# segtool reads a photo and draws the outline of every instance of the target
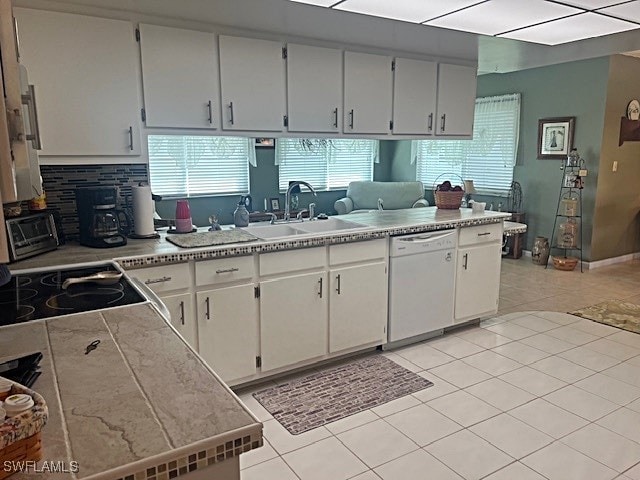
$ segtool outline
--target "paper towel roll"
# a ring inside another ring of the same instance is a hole
[[[134,231],[136,235],[141,236],[153,235],[155,232],[153,219],[155,209],[150,186],[132,186],[132,196],[134,223]]]

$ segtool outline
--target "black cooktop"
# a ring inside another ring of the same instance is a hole
[[[123,276],[116,284],[103,286],[93,283],[72,284],[64,291],[61,286],[66,278],[81,277],[104,271],[117,271],[113,265],[107,264],[75,269],[63,269],[13,275],[11,281],[0,288],[0,326],[8,325],[57,316],[138,303],[145,300]]]

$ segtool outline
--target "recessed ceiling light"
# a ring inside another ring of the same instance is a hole
[[[339,0],[290,0],[295,2],[308,4],[326,7],[330,7],[330,6],[335,4]]]
[[[433,18],[480,2],[482,0],[392,0],[347,0],[342,3],[336,5],[335,9],[344,10],[364,14],[411,22],[420,23]]]
[[[550,45],[554,45],[631,30],[639,28],[638,25],[594,13],[585,13],[514,31],[498,36],[506,38]]]
[[[494,35],[571,15],[582,12],[582,10],[541,0],[492,0],[441,17],[425,23],[427,25],[488,35]]]
[[[636,22],[640,22],[640,1],[635,0],[631,2],[603,9],[598,11],[600,12],[620,18]]]
[[[606,7],[620,3],[625,0],[558,0],[562,3],[568,4],[573,6],[580,7],[591,10]]]

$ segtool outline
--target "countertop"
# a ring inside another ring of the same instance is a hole
[[[510,217],[511,213],[488,211],[474,214],[470,208],[463,208],[455,210],[445,210],[434,207],[376,211],[345,215],[339,218],[362,224],[362,228],[332,232],[312,234],[271,240],[258,240],[247,243],[188,249],[176,246],[165,240],[166,232],[160,232],[161,238],[142,240],[129,239],[127,245],[115,248],[99,249],[82,246],[74,242],[61,246],[57,250],[8,265],[12,271],[69,264],[111,260],[115,258],[124,268],[134,268],[180,262],[195,259],[216,258],[249,254],[257,252],[267,252],[379,238],[389,235],[399,235],[450,228],[500,222]],[[198,231],[206,231],[207,227],[201,227]]]
[[[40,473],[34,478],[122,479],[132,474],[136,480],[149,478],[148,471],[158,480],[165,480],[173,476],[172,470],[178,475],[235,457],[241,453],[262,446],[262,425],[224,384],[200,359],[150,305],[143,304],[61,317],[0,328],[0,362],[38,351],[43,353],[42,374],[32,388],[42,394],[49,406],[49,421],[43,431],[43,460],[52,462],[63,461],[68,468],[72,460],[79,464],[78,474]],[[102,341],[95,350],[85,355],[86,345],[97,339]],[[32,474],[15,474],[12,479],[33,478]]]

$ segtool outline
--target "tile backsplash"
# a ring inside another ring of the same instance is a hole
[[[131,187],[141,182],[148,182],[148,169],[146,164],[114,164],[112,165],[41,165],[41,173],[46,194],[48,207],[59,211],[65,236],[72,239],[77,238],[78,232],[78,221],[74,191],[76,187],[107,186],[119,186],[119,208],[130,208]]]

